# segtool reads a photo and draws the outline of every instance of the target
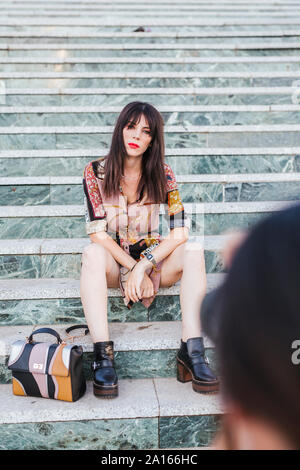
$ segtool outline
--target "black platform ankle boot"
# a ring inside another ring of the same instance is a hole
[[[108,341],[104,342],[100,342],[94,343],[94,348],[95,360],[91,366],[94,373],[94,379],[93,386],[94,394],[99,397],[106,398],[113,398],[118,396],[118,378],[114,367],[114,356],[113,345],[114,345],[112,341]]]
[[[181,382],[187,382],[192,381],[193,391],[201,393],[211,393],[219,391],[219,381],[208,365],[209,364],[208,360],[205,356],[204,346],[202,337],[198,337],[196,338],[191,338],[184,342],[181,339],[181,346],[177,354],[177,380]]]

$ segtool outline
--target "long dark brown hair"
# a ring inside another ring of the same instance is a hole
[[[98,161],[104,161],[104,172],[103,189],[107,197],[118,194],[121,177],[124,171],[124,159],[126,155],[126,150],[123,137],[123,128],[130,122],[137,123],[143,114],[150,128],[151,144],[144,153],[142,159],[142,173],[137,190],[137,194],[147,194],[147,198],[153,203],[159,204],[165,202],[167,192],[165,171],[164,168],[165,157],[164,152],[164,136],[163,129],[164,123],[161,115],[150,103],[135,101],[126,105],[121,112],[116,122],[108,155],[104,158],[99,159]],[[96,170],[101,172],[100,164]]]

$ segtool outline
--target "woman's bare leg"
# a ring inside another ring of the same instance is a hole
[[[82,264],[80,282],[80,291],[81,299],[86,320],[89,328],[93,343],[107,341],[109,341],[109,335],[107,315],[107,287],[119,287],[119,265],[109,252],[99,244],[93,242],[84,248],[82,255]]]
[[[189,338],[201,336],[200,313],[200,309],[202,301],[206,293],[207,282],[205,265],[204,250],[202,245],[198,243],[192,243],[186,242],[175,249],[164,261],[162,265],[161,278],[160,286],[165,287],[173,285],[181,278],[180,289],[180,301],[182,316],[182,339],[185,343]]]

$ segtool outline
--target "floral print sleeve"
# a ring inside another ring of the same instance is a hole
[[[167,221],[170,230],[179,227],[188,227],[190,230],[190,220],[185,213],[183,204],[181,200],[176,179],[173,171],[169,165],[165,163],[165,169],[167,180],[167,195],[165,203],[168,205],[168,209],[165,213],[165,218]]]
[[[84,200],[85,206],[86,233],[89,234],[95,233],[101,231],[106,231],[107,228],[106,213],[102,203],[102,200],[98,185],[97,180],[95,173],[94,162],[89,162],[84,169],[83,178]]]

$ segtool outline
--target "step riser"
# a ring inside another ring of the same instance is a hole
[[[61,323],[77,324],[86,323],[80,298],[68,298],[64,299],[48,299],[0,300],[1,315],[0,313],[0,326],[25,325],[31,325],[35,324],[40,325],[49,324],[58,325]],[[120,293],[120,297],[108,297],[107,308],[108,318],[109,322],[121,322],[172,321],[181,320],[181,312],[180,308],[179,295],[162,295],[158,294],[150,309],[145,308],[141,303],[135,303],[130,310],[126,308]]]
[[[134,100],[148,102],[159,109],[162,103],[168,103],[173,106],[194,105],[273,105],[274,103],[282,105],[291,105],[291,96],[296,93],[291,89],[291,92],[286,94],[259,94],[255,95],[247,94],[243,95],[237,93],[233,95],[229,93],[223,95],[202,95],[195,93],[185,94],[184,91],[180,94],[150,94],[145,92],[144,94],[109,94],[71,95],[54,95],[32,94],[24,92],[24,94],[12,95],[8,94],[0,96],[1,105],[12,107],[17,106],[102,106],[111,105],[111,103],[115,103],[121,107]],[[118,86],[126,86],[125,79],[119,81]],[[138,81],[138,86],[146,85],[145,82]],[[127,85],[137,81],[133,79],[132,81],[127,80]],[[108,80],[105,86],[109,85]],[[31,114],[30,119],[34,118]]]
[[[225,64],[220,63],[206,64],[172,64],[164,63],[160,64],[154,63],[147,64],[143,63],[139,63],[139,72],[146,72],[205,72],[209,70],[216,72],[232,71],[237,72],[267,72],[271,69],[278,72],[282,71],[295,71],[299,72],[300,68],[300,63],[289,63],[288,58],[285,63],[268,63],[262,64],[258,63],[246,64],[248,63],[238,64],[233,63]],[[129,72],[133,73],[136,69],[136,63],[130,64],[119,63],[119,64],[108,63],[100,64],[95,63],[87,64],[34,64],[0,64],[0,72],[74,72],[117,72],[121,70],[125,73]]]
[[[0,239],[18,239],[22,238],[26,239],[35,238],[81,238],[86,236],[85,229],[85,221],[84,217],[68,216],[54,217],[1,218],[1,234]],[[269,212],[263,212],[257,213],[234,213],[204,214],[195,214],[191,217],[192,223],[190,234],[194,236],[203,234],[208,235],[214,235],[221,234],[226,230],[247,228],[262,218],[270,214]],[[167,232],[167,228],[164,223],[162,232],[164,236]],[[198,225],[194,228],[195,220]]]
[[[92,63],[109,63],[114,56],[113,62],[133,62],[138,52],[146,51],[145,55],[140,53],[140,63],[152,62],[152,54],[159,58],[158,63],[162,58],[162,62],[211,63],[217,62],[224,63],[254,63],[256,58],[258,63],[286,62],[289,58],[291,63],[298,63],[298,55],[294,53],[299,49],[300,45],[299,37],[281,39],[256,41],[255,38],[238,41],[239,38],[233,38],[239,42],[223,42],[221,37],[214,42],[214,37],[202,42],[195,42],[197,34],[192,36],[190,40],[183,41],[174,39],[170,41],[166,40],[162,42],[148,41],[140,42],[128,40],[126,43],[122,37],[119,41],[100,41],[89,42],[80,40],[65,42],[61,40],[56,43],[55,40],[45,41],[41,38],[32,42],[28,39],[22,42],[11,39],[6,44],[3,39],[3,34],[0,33],[0,49],[9,60],[4,59],[3,63],[39,63],[43,64],[50,63],[91,63],[91,57],[96,59]],[[73,60],[82,56],[85,60]],[[217,51],[215,56],[212,52],[208,54],[208,51]],[[25,54],[21,55],[22,50]],[[44,55],[40,54],[43,50]],[[87,36],[83,34],[84,39]]]
[[[0,255],[0,279],[27,278],[67,278],[74,279],[79,278],[79,275],[81,267],[81,254],[76,255]],[[208,273],[221,272],[222,268],[221,260],[218,253],[210,252],[205,252],[206,269]]]
[[[296,200],[300,199],[300,186],[299,181],[281,182],[255,182],[223,183],[178,183],[179,192],[183,203],[188,202],[193,202],[197,203],[206,202],[232,202]],[[63,204],[74,205],[78,205],[82,204],[83,196],[83,190],[82,185],[44,185],[12,185],[4,186],[0,185],[0,195],[1,205],[59,205]]]
[[[161,112],[165,125],[199,125],[237,125],[298,124],[300,121],[300,111],[286,111],[282,112],[278,111],[263,111],[263,112],[248,110],[249,111],[231,112],[220,111],[210,112],[203,111],[199,112]],[[80,112],[76,113],[2,113],[0,116],[0,127],[17,126],[22,126],[26,127],[30,122],[30,126],[79,126],[83,125],[92,126],[113,126],[117,119],[119,113],[105,113],[97,112],[91,113]],[[167,96],[166,101],[170,102]]]
[[[171,167],[176,174],[221,174],[241,172],[249,173],[288,172],[300,171],[300,155],[277,155],[223,156],[211,156],[184,156],[166,157],[166,161]],[[44,176],[45,174],[49,176],[76,176],[81,175],[86,164],[97,157],[92,156],[84,158],[56,158],[52,157],[48,158],[0,158],[0,174],[10,177],[29,176]]]
[[[220,424],[220,415],[208,415],[206,416],[177,416],[162,418],[145,418],[98,420],[63,422],[24,423],[18,424],[0,424],[1,449],[6,450],[79,450],[120,450],[169,449],[177,445],[177,449],[191,447],[209,446],[215,436]],[[101,456],[100,463],[107,463]],[[101,398],[98,405],[101,406]],[[121,457],[123,462],[125,457]]]
[[[35,89],[40,88],[51,88],[51,82],[55,88],[95,88],[122,87],[130,85],[132,87],[141,87],[146,86],[166,88],[191,87],[208,87],[212,88],[223,87],[293,87],[296,79],[299,80],[299,77],[273,77],[268,78],[260,77],[221,78],[189,77],[184,78],[178,77],[135,77],[133,76],[127,79],[123,77],[112,77],[96,78],[84,77],[82,72],[77,78],[63,78],[58,72],[57,77],[41,78],[36,77],[22,78],[3,78],[1,85],[4,81],[6,88],[13,88],[26,89],[31,88]],[[106,106],[120,104],[119,102],[112,102],[108,94],[102,97],[103,102],[98,103]],[[61,104],[68,105],[70,97],[61,96]],[[38,106],[48,104],[40,100]],[[131,93],[129,100],[133,102],[133,97]],[[149,99],[146,93],[143,99]],[[1,95],[2,104],[6,105]],[[290,98],[289,104],[292,103]],[[288,72],[281,72],[283,74]],[[127,98],[125,102],[127,105]]]
[[[251,132],[223,132],[195,133],[191,132],[181,133],[165,133],[165,145],[171,148],[183,148],[198,147],[202,148],[211,147],[245,147],[290,146],[300,146],[300,133],[297,131],[285,132],[275,131],[261,132],[253,131]],[[41,133],[33,134],[26,133],[2,134],[0,137],[0,150],[39,149],[76,149],[85,147],[94,148],[109,148],[111,141],[111,134],[95,133],[91,134],[69,133],[67,134],[54,132],[45,134]]]
[[[119,379],[135,379],[163,377],[163,378],[172,377],[176,377],[177,372],[176,363],[176,355],[180,345],[180,337],[178,340],[178,349],[174,350],[131,351],[115,352],[115,361],[116,371]],[[11,383],[11,373],[4,364],[8,364],[8,356],[0,358],[0,383]],[[94,355],[91,351],[90,353],[84,353],[84,373],[86,380],[93,380],[93,375],[90,366],[94,359]],[[206,353],[209,360],[212,370],[217,371],[217,367],[215,357],[215,352],[213,348],[207,348]]]

